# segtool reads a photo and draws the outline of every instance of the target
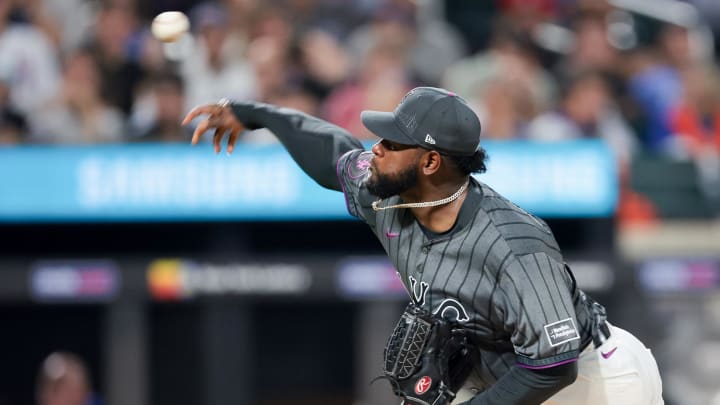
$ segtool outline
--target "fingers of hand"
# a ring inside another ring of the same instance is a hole
[[[192,145],[196,145],[199,141],[201,137],[210,127],[210,120],[208,119],[204,119],[206,120],[201,121],[194,131],[193,134],[191,142]]]
[[[240,130],[241,129],[237,128],[232,130],[228,139],[227,146],[227,153],[230,154],[233,152]]]
[[[190,123],[194,119],[199,116],[203,114],[210,114],[214,112],[216,106],[212,105],[202,105],[204,106],[199,106],[192,109],[185,117],[182,122],[182,125],[186,125]]]
[[[221,151],[222,145],[221,147],[222,138],[226,131],[225,128],[218,127],[215,131],[213,138],[213,142],[214,148],[215,153],[219,153]]]
[[[232,113],[228,108],[212,104],[197,107],[190,111],[182,121],[182,125],[187,125],[194,119],[201,115],[207,115],[207,119],[201,120],[193,133],[191,142],[193,146],[199,142],[204,133],[214,128],[213,143],[215,152],[220,153],[222,138],[227,131],[232,131],[228,139],[227,148],[228,153],[233,152],[239,133],[245,128],[235,118]]]

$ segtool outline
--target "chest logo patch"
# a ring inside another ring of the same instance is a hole
[[[544,326],[544,327],[548,340],[553,347],[574,340],[579,339],[579,333],[578,333],[572,318],[568,318]]]

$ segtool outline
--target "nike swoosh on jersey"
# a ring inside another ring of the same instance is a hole
[[[607,359],[611,357],[617,349],[617,347],[614,348],[608,352],[607,353],[601,352],[602,357],[605,359]]]
[[[401,234],[397,233],[394,233],[390,231],[390,229],[389,228],[386,232],[386,236],[389,238],[394,238],[399,236]]]

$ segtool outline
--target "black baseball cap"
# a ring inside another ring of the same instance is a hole
[[[415,145],[453,155],[470,156],[474,154],[478,148],[480,139],[481,125],[477,116],[464,99],[451,92],[443,89],[431,87],[417,87],[406,94],[394,112],[366,111],[361,112],[361,120],[366,127],[381,138],[404,145]]]

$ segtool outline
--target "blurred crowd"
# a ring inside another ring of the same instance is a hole
[[[57,144],[139,142],[187,142],[192,128],[179,126],[182,116],[193,106],[224,98],[258,100],[299,109],[341,125],[363,140],[374,138],[358,119],[363,109],[392,110],[407,90],[418,85],[443,86],[464,96],[482,118],[484,139],[524,139],[546,141],[591,138],[605,139],[615,154],[623,177],[632,158],[641,152],[700,162],[709,190],[720,189],[720,79],[711,38],[720,8],[714,1],[640,0],[619,3],[652,3],[650,16],[617,7],[611,0],[451,0],[226,0],[209,2],[197,0],[5,0],[0,2],[0,144]],[[175,43],[163,44],[152,37],[149,28],[153,15],[166,10],[182,10],[190,16],[192,33]],[[242,138],[246,142],[273,142],[271,134],[258,131]]]

